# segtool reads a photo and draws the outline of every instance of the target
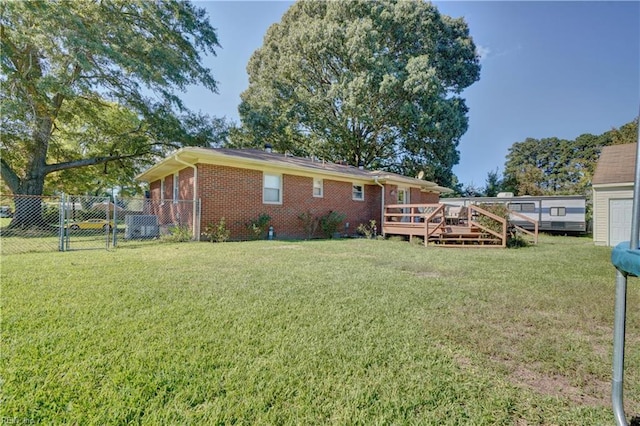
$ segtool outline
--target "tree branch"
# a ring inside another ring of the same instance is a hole
[[[80,167],[84,167],[93,165],[102,164],[111,161],[132,158],[139,157],[143,154],[131,154],[129,155],[116,155],[90,158],[54,164],[46,165],[44,169],[44,173],[47,174],[57,171]]]
[[[9,187],[14,194],[18,192],[21,182],[18,176],[9,165],[4,158],[0,158],[0,175]]]

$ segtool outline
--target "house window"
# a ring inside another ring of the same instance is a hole
[[[550,216],[566,216],[566,208],[564,207],[551,207],[550,210]]]
[[[280,175],[270,174],[264,173],[263,186],[263,203],[270,204],[282,204],[282,176]]]
[[[364,189],[362,185],[358,185],[354,184],[352,187],[352,199],[355,200],[364,200]]]
[[[173,178],[173,202],[175,203],[178,201],[179,197],[179,175],[178,173],[174,173]]]
[[[323,197],[323,180],[319,178],[314,178],[313,181],[313,196],[316,197]]]
[[[160,198],[161,202],[164,202],[165,196],[165,178],[162,178],[160,182]]]

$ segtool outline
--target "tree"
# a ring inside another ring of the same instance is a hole
[[[467,108],[459,93],[479,79],[480,68],[474,44],[464,21],[440,14],[432,4],[421,1],[376,0],[340,2],[296,2],[284,15],[281,22],[270,27],[260,48],[252,56],[248,65],[249,87],[241,96],[240,115],[247,134],[242,140],[258,147],[268,141],[277,151],[320,157],[332,161],[345,161],[349,164],[386,169],[411,175],[424,171],[426,177],[447,186],[452,181],[451,167],[459,161],[458,141],[467,129]]]
[[[500,176],[498,169],[488,172],[487,177],[485,183],[485,187],[483,192],[485,197],[494,197],[498,195],[498,193],[502,192],[503,182]]]
[[[174,92],[198,83],[215,93],[216,83],[209,70],[202,65],[201,54],[214,54],[219,41],[204,11],[183,0],[155,2],[123,0],[80,1],[56,1],[0,2],[1,91],[0,104],[2,115],[0,176],[15,195],[41,195],[45,187],[45,178],[54,173],[63,174],[79,168],[98,165],[121,166],[123,171],[133,164],[182,145],[207,145],[212,125],[207,117],[190,113]],[[17,205],[13,226],[28,225],[25,217],[38,218],[35,207]],[[25,214],[18,214],[21,209],[33,210]]]
[[[528,138],[524,141],[514,143],[509,149],[505,166],[503,188],[520,195],[554,195],[589,194],[591,181],[602,147],[613,144],[632,143],[637,140],[638,118],[618,128],[614,128],[600,135],[584,134],[579,136],[574,140],[566,140],[553,137],[541,139]]]

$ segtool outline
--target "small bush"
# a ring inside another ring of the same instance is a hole
[[[252,238],[256,240],[261,239],[265,239],[271,218],[268,214],[263,213],[256,219],[252,220],[248,223],[246,225],[247,228],[251,233]]]
[[[375,238],[377,234],[377,230],[376,221],[372,219],[370,219],[368,224],[361,223],[357,228],[357,232],[361,235],[368,239],[370,239]]]
[[[187,242],[192,240],[192,233],[190,227],[187,225],[177,225],[169,227],[169,232],[171,233],[162,236],[161,240],[165,242]]]
[[[347,215],[334,211],[330,211],[329,213],[321,217],[319,221],[320,227],[323,234],[326,238],[333,238],[334,235],[338,230],[340,226],[345,219]]]
[[[225,219],[223,216],[218,223],[211,223],[207,225],[203,234],[208,237],[211,242],[225,242],[229,239],[230,235],[230,231],[226,225]]]
[[[311,239],[317,230],[319,223],[319,218],[315,216],[309,210],[308,212],[302,213],[297,217],[302,223],[303,228],[307,239]]]

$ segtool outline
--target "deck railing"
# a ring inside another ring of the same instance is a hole
[[[430,241],[442,244],[478,244],[499,247],[506,247],[508,239],[508,233],[510,229],[532,236],[536,245],[538,240],[538,221],[515,212],[509,213],[520,220],[531,223],[534,231],[526,229],[505,218],[477,205],[470,205],[465,208],[466,218],[458,217],[447,217],[445,204],[394,204],[385,206],[383,217],[382,230],[382,235],[402,235],[409,236],[410,242],[414,236],[423,238],[425,246]]]
[[[425,246],[430,238],[439,231],[442,232],[446,224],[445,215],[445,206],[442,204],[395,204],[385,206],[384,218],[382,232],[384,234],[388,233],[402,235],[408,235],[410,240],[415,236],[419,236],[424,239]]]
[[[468,223],[497,238],[500,239],[502,247],[506,247],[507,239],[507,220],[482,208],[472,204],[468,206]],[[479,218],[486,217],[495,222],[499,226],[495,227],[500,231],[495,230],[483,223]]]
[[[512,222],[510,223],[516,230],[520,232],[531,236],[534,240],[534,244],[538,244],[538,236],[539,226],[538,221],[527,216],[510,210],[510,214],[524,221],[531,223],[534,227],[534,231],[531,231]]]

